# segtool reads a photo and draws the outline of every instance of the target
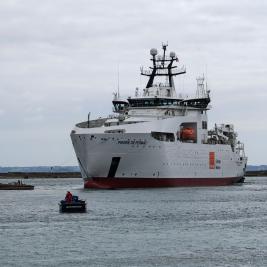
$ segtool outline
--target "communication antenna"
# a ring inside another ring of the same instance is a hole
[[[118,100],[120,97],[120,77],[119,68],[119,64],[118,62],[117,69],[117,92]]]
[[[205,73],[206,71],[205,75],[206,83],[206,92],[208,92],[208,81],[207,68],[207,63],[205,67]]]
[[[164,43],[162,43],[163,54],[163,58],[162,65],[164,67],[166,53],[167,45],[168,47],[168,42]]]

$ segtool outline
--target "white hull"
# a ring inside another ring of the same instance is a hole
[[[77,124],[71,134],[72,141],[85,183],[85,187],[98,187],[102,188],[127,187],[181,186],[208,185],[225,185],[240,181],[244,175],[247,159],[244,152],[244,145],[237,140],[237,135],[232,124],[215,125],[214,129],[208,130],[207,112],[210,108],[209,104],[210,100],[209,91],[204,85],[204,77],[197,78],[197,96],[193,98],[177,96],[172,78],[186,72],[184,67],[178,68],[174,64],[179,60],[173,51],[168,57],[166,53],[167,45],[163,45],[163,56],[159,56],[156,49],[151,49],[153,66],[147,70],[141,69],[141,74],[149,78],[147,85],[143,90],[143,97],[139,93],[139,89],[136,89],[135,97],[121,100],[118,92],[113,100],[114,110],[118,115]],[[155,77],[161,78],[165,76],[165,83],[155,83]]]
[[[239,154],[232,151],[230,145],[219,145],[197,144],[174,142],[162,142],[155,140],[148,134],[112,134],[93,134],[93,139],[91,134],[72,134],[72,139],[75,150],[83,177],[86,181],[91,179],[102,178],[140,179],[147,178],[151,179],[158,178],[163,179],[167,178],[200,179],[207,178],[211,179],[218,178],[239,178],[244,176],[245,162],[240,160]],[[112,160],[115,157],[120,159],[115,173],[112,178],[109,176]],[[210,169],[209,155],[210,151],[215,153],[215,164],[214,168]]]

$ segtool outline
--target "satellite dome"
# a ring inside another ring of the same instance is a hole
[[[153,56],[157,55],[157,49],[156,48],[152,48],[150,51],[150,54]]]
[[[176,56],[175,52],[170,52],[170,57],[173,58]]]

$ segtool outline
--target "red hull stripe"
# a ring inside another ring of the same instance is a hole
[[[232,184],[238,182],[242,177],[218,178],[102,178],[98,177],[97,178],[93,178],[84,181],[84,188],[97,188],[101,189],[124,188],[146,188],[151,187],[149,188],[162,187],[178,187],[209,186],[223,186]]]

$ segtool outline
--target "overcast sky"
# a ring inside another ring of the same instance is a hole
[[[211,89],[212,109],[209,113],[209,128],[215,123],[233,123],[239,135],[239,139],[245,143],[246,153],[249,159],[249,164],[267,164],[267,34],[267,1],[223,0],[206,0],[202,1],[178,0],[171,1],[141,0],[130,1],[50,0],[43,1],[29,0],[6,0],[0,2],[0,166],[69,165],[77,165],[69,134],[75,123],[86,120],[89,110],[93,118],[110,114],[111,110],[112,93],[117,89],[117,65],[120,69],[120,89],[123,96],[133,95],[136,87],[144,87],[146,80],[139,75],[139,66],[149,64],[149,50],[153,47],[160,49],[162,42],[168,41],[169,45],[168,49],[177,52],[181,64],[186,65],[187,73],[183,78],[176,78],[176,88],[179,93],[194,94],[196,87],[196,76],[207,72],[209,88]]]

